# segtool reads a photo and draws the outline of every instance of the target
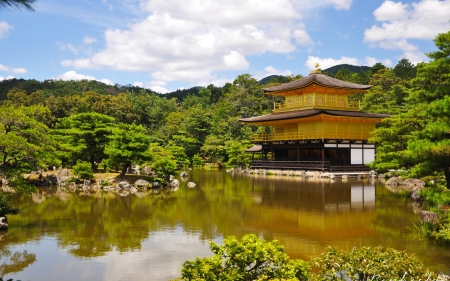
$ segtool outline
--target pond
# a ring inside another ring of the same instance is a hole
[[[183,261],[212,255],[207,245],[210,240],[220,243],[225,236],[234,235],[240,238],[245,234],[254,233],[267,240],[279,240],[285,247],[286,253],[292,258],[308,259],[323,252],[330,246],[348,250],[354,247],[383,245],[414,253],[430,269],[449,274],[450,254],[449,248],[439,246],[421,237],[418,208],[409,200],[407,191],[400,189],[388,190],[382,182],[370,179],[305,179],[292,177],[233,174],[222,171],[191,170],[187,181],[182,181],[179,190],[154,190],[132,194],[120,194],[114,191],[62,191],[54,187],[41,189],[35,194],[13,194],[13,204],[22,208],[21,214],[9,217],[10,230],[0,233],[0,274],[4,279],[27,280],[170,280],[179,276]],[[187,186],[188,180],[196,183],[194,189]]]

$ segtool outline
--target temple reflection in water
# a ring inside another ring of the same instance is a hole
[[[375,184],[368,180],[360,181],[350,181],[322,179],[293,179],[289,181],[282,179],[270,178],[270,180],[255,177],[252,181],[254,196],[256,203],[254,207],[260,215],[259,219],[252,220],[248,226],[256,232],[272,232],[270,239],[276,239],[285,245],[286,252],[292,257],[298,257],[305,258],[322,253],[330,244],[344,249],[363,245],[352,245],[361,238],[375,235],[376,231],[370,227],[371,221],[376,217],[375,206]],[[256,191],[260,188],[260,192]]]

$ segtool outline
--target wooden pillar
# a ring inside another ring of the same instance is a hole
[[[322,157],[322,170],[324,170],[325,153],[325,149],[324,142],[322,142],[322,147],[321,151]]]

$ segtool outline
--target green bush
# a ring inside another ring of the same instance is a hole
[[[408,254],[404,251],[400,251],[390,248],[379,247],[369,247],[355,248],[347,252],[338,250],[334,248],[330,248],[320,256],[311,261],[313,267],[318,269],[318,272],[313,275],[313,280],[362,280],[360,281],[374,280],[436,280],[437,274],[427,270],[419,260],[413,255]]]
[[[76,165],[73,168],[73,174],[78,176],[81,179],[92,179],[94,178],[94,174],[90,163],[85,161],[78,160]]]
[[[290,260],[283,250],[283,246],[276,241],[268,242],[252,234],[244,236],[240,242],[233,235],[224,239],[224,245],[220,246],[213,242],[210,242],[210,248],[215,256],[200,259],[199,257],[194,261],[186,261],[183,265],[181,279],[186,280],[264,280],[309,280],[309,264],[301,260]]]

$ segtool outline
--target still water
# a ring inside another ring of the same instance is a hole
[[[6,232],[0,232],[0,276],[5,279],[24,280],[170,280],[179,276],[183,261],[212,255],[207,245],[210,240],[220,243],[225,236],[232,235],[239,237],[248,233],[254,233],[267,240],[278,239],[285,247],[286,253],[292,258],[308,259],[325,251],[328,245],[347,250],[354,247],[384,245],[413,253],[432,270],[450,273],[450,248],[439,246],[422,238],[418,229],[420,225],[418,210],[408,198],[408,192],[402,189],[388,190],[381,181],[351,179],[347,180],[307,179],[287,177],[232,174],[221,171],[190,170],[188,181],[196,182],[196,187],[189,188],[186,181],[181,181],[180,189],[173,191],[147,192],[127,195],[114,192],[84,191],[58,191],[56,187],[41,189],[35,194],[13,194],[14,205],[22,207],[21,215],[9,216],[10,229]]]

